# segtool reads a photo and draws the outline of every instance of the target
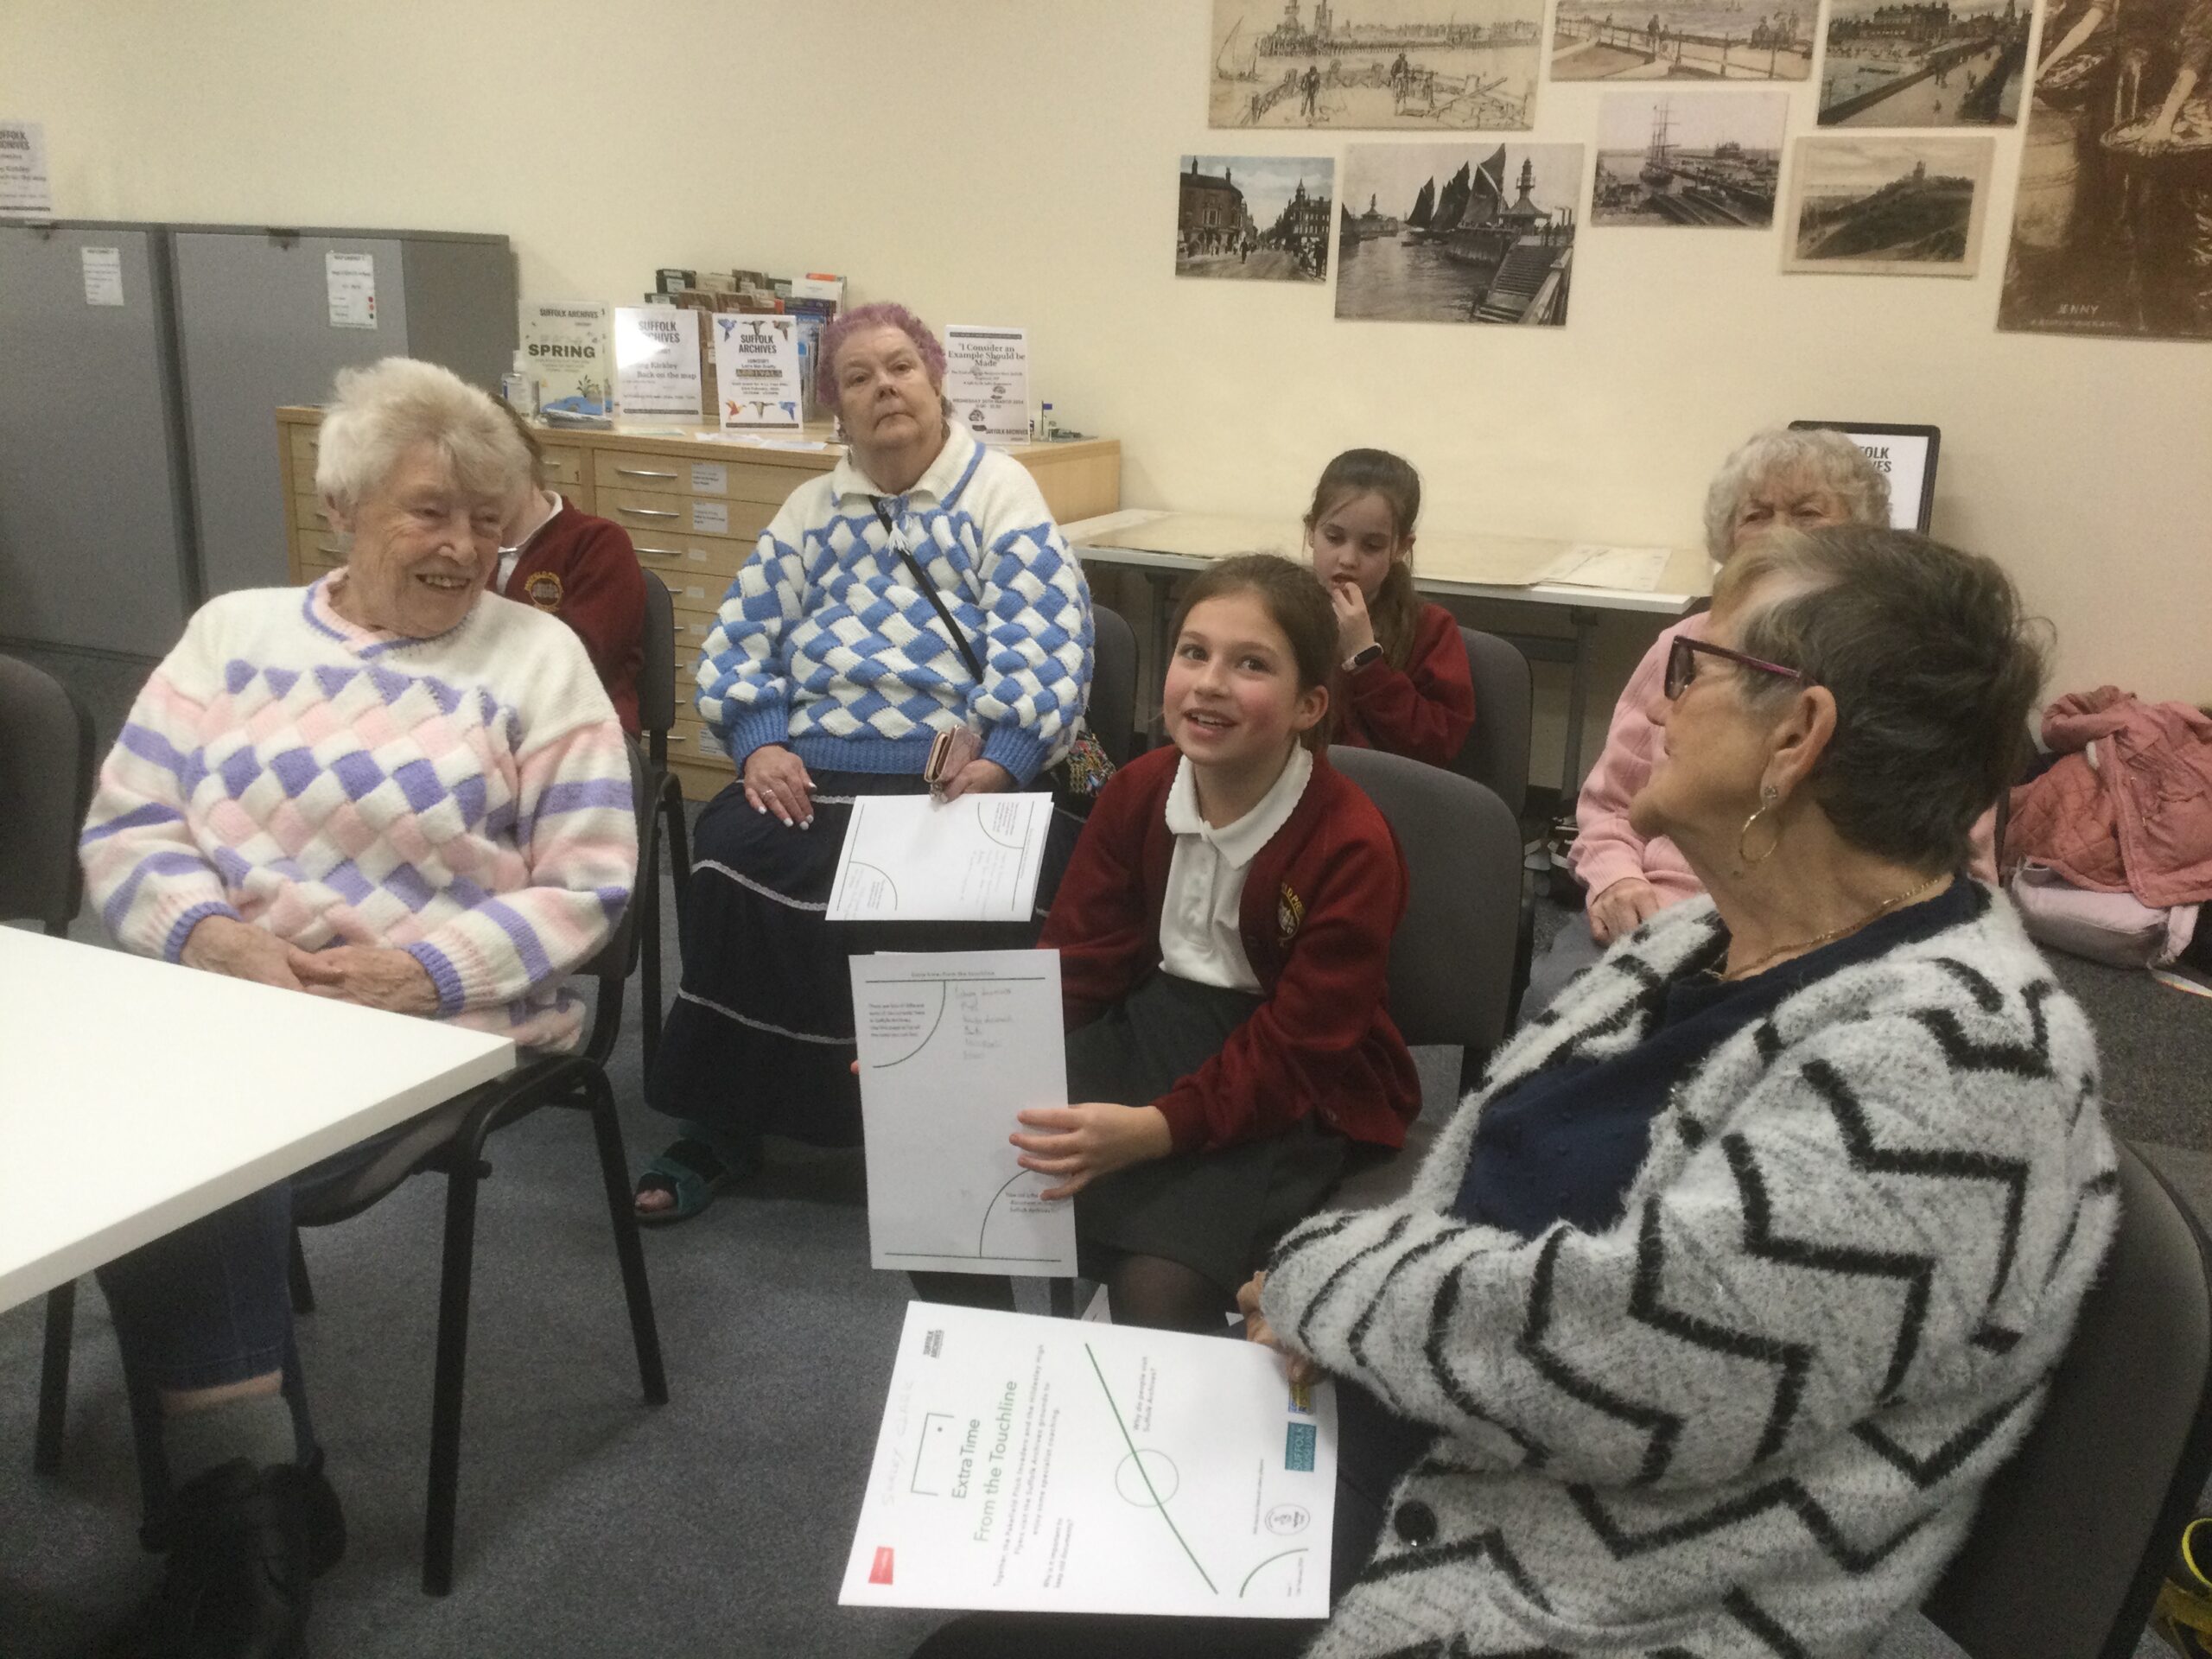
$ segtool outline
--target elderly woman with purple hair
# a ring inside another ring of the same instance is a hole
[[[666,1223],[697,1214],[721,1185],[757,1166],[764,1131],[823,1145],[855,1145],[861,1137],[848,957],[880,950],[922,950],[1030,944],[1008,926],[829,924],[823,915],[852,801],[863,795],[924,791],[925,766],[939,734],[965,734],[969,758],[944,785],[944,795],[1027,788],[1071,746],[1089,696],[1093,637],[1087,585],[1029,473],[947,420],[943,346],[923,322],[903,307],[881,302],[853,309],[824,329],[818,354],[819,397],[837,416],[847,452],[832,471],[806,481],[785,501],[726,595],[697,666],[697,705],[740,773],[700,816],[683,930],[682,985],[647,1084],[650,1103],[683,1123],[681,1135],[637,1184],[639,1219]]]

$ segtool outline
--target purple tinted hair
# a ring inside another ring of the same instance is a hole
[[[833,371],[840,348],[852,335],[871,328],[887,326],[899,328],[913,342],[932,385],[941,386],[947,369],[944,346],[925,322],[905,307],[892,302],[874,302],[843,313],[832,321],[821,333],[817,374],[817,397],[822,406],[835,412],[841,401]]]

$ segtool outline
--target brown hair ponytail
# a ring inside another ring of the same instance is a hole
[[[1418,472],[1401,456],[1376,448],[1356,448],[1338,454],[1324,470],[1303,524],[1309,537],[1322,518],[1354,496],[1372,493],[1381,497],[1391,512],[1395,543],[1402,545],[1412,537],[1421,504],[1421,486]],[[1369,607],[1376,640],[1391,665],[1403,671],[1410,656],[1421,604],[1414,590],[1408,552],[1394,559]]]

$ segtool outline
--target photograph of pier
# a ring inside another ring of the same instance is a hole
[[[2013,124],[2018,118],[2032,7],[2020,0],[1988,0],[1955,6],[1948,0],[1831,0],[1821,80],[1819,124],[1897,128]]]
[[[1542,40],[1543,0],[1214,0],[1208,119],[1211,126],[1428,130],[1524,130],[1532,125]]]
[[[1566,322],[1584,147],[1563,144],[1460,144],[1351,145],[1345,157],[1339,213],[1336,315],[1341,319],[1561,326]]]
[[[1560,0],[1552,46],[1551,74],[1557,80],[1702,79],[1709,79],[1803,80],[1809,75],[1819,0],[1677,0],[1643,6],[1630,0]]]
[[[1798,139],[1792,169],[1791,208],[1783,270],[1889,275],[1972,276],[1977,270],[1995,142],[1986,137],[1903,136],[1878,137],[1811,137]]]
[[[1178,276],[1234,279],[1325,282],[1333,217],[1333,159],[1323,157],[1185,156],[1179,169],[1175,271]]]
[[[1595,226],[1681,226],[1726,228],[1771,227],[1789,98],[1783,92],[1610,92],[1602,101],[1590,223]]]

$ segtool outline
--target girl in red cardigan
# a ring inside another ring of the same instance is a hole
[[[1153,751],[1118,772],[1096,803],[1047,918],[1041,944],[1061,952],[1071,1107],[1019,1113],[1022,1164],[1060,1179],[1046,1197],[1074,1197],[1086,1274],[1104,1281],[1116,1321],[1218,1333],[1236,1293],[1282,1231],[1318,1206],[1339,1175],[1351,1141],[1395,1149],[1420,1103],[1412,1059],[1385,1009],[1388,952],[1407,898],[1407,873],[1390,830],[1369,798],[1328,766],[1323,746],[1339,633],[1329,596],[1308,570],[1274,555],[1224,560],[1192,582],[1175,623],[1163,702],[1171,747]]]
[[[1345,678],[1336,741],[1400,753],[1438,766],[1448,766],[1458,756],[1477,717],[1469,665],[1456,620],[1443,607],[1420,601],[1413,585],[1411,558],[1421,498],[1420,475],[1409,463],[1388,451],[1363,448],[1344,451],[1325,468],[1305,521],[1308,554],[1333,601],[1338,627],[1336,649]]]

